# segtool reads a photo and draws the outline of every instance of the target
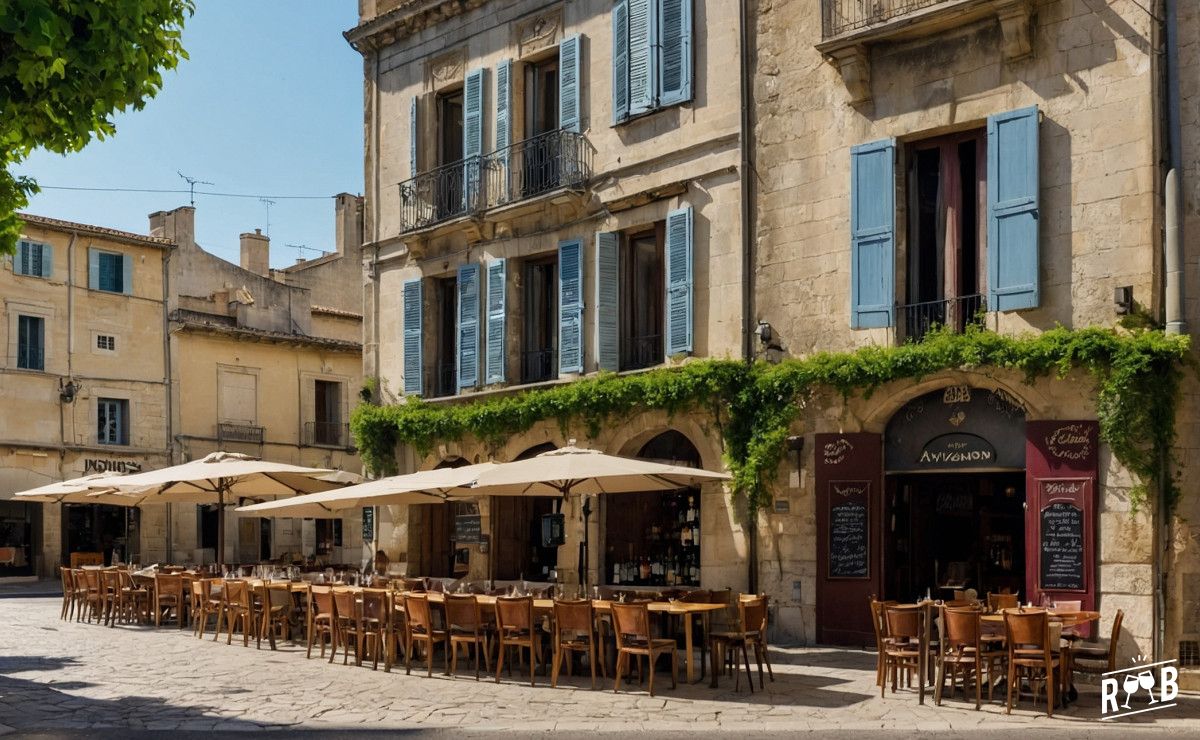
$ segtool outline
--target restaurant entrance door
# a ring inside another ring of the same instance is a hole
[[[139,561],[140,510],[136,507],[127,507],[97,504],[65,504],[62,519],[63,563],[70,563],[70,554],[76,552],[101,552],[106,566],[112,564],[114,551],[121,562],[134,563]]]

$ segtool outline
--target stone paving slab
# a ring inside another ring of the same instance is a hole
[[[403,669],[389,673],[306,657],[303,647],[282,642],[278,651],[194,638],[188,629],[102,626],[58,620],[60,601],[42,598],[0,600],[0,735],[29,736],[147,737],[167,733],[173,738],[267,731],[319,733],[322,737],[415,731],[459,736],[518,733],[527,736],[644,732],[656,735],[809,733],[826,737],[834,733],[856,737],[943,734],[982,738],[1033,733],[1055,737],[1125,736],[1148,734],[1200,735],[1200,699],[1182,698],[1178,707],[1117,722],[1099,722],[1099,696],[1085,688],[1080,701],[1049,719],[1026,702],[1008,716],[996,702],[977,711],[960,697],[936,708],[931,697],[920,707],[915,692],[904,691],[881,698],[874,684],[874,654],[816,647],[772,649],[776,680],[752,694],[725,678],[716,691],[703,684],[670,688],[669,676],[656,677],[657,697],[631,685],[614,694],[610,680],[594,692],[588,679],[564,678],[555,690],[541,676],[533,689],[518,677],[478,681],[460,664],[461,677],[405,675]]]

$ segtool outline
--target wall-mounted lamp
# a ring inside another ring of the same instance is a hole
[[[60,401],[63,403],[72,403],[75,399],[80,387],[75,381],[71,380],[60,387]]]
[[[1121,286],[1114,289],[1114,299],[1115,311],[1117,315],[1128,315],[1132,313],[1133,307],[1133,286]]]
[[[773,337],[773,331],[772,327],[768,322],[760,320],[757,325],[755,332],[761,342],[765,344],[769,344]]]

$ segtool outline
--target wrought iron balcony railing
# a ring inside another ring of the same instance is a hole
[[[489,209],[517,202],[562,188],[581,187],[591,173],[591,147],[580,133],[557,130],[513,144],[481,157],[473,157],[438,167],[399,184],[401,232],[407,232],[425,228],[463,216],[474,215]]]
[[[316,421],[304,423],[304,444],[310,446],[320,446],[350,448],[350,438],[349,425],[341,422],[325,422]]]
[[[848,33],[884,23],[913,12],[953,0],[822,0],[822,34],[824,39],[829,39]]]
[[[981,293],[953,298],[902,305],[897,307],[897,319],[903,333],[901,341],[921,342],[928,332],[937,327],[947,328],[955,332],[963,332],[968,325],[981,322],[981,314],[986,312],[986,299]]]

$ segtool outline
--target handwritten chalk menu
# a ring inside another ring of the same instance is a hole
[[[1082,509],[1070,503],[1056,501],[1040,511],[1040,584],[1043,590],[1062,590],[1081,591],[1085,589],[1084,518]]]
[[[481,529],[481,515],[459,515],[455,517],[455,535],[454,540],[459,545],[471,545],[482,543]]]
[[[869,577],[869,515],[868,508],[870,481],[831,481],[829,501],[829,578],[865,579]]]

